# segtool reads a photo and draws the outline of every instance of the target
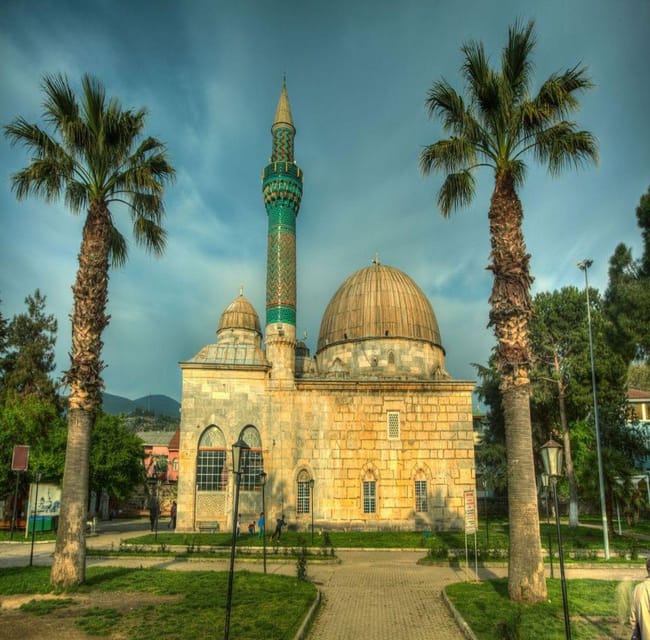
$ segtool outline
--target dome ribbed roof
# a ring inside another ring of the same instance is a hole
[[[230,303],[221,316],[217,330],[217,334],[226,329],[246,329],[254,331],[261,336],[262,334],[259,318],[253,306],[243,294],[240,294],[234,301]]]
[[[330,301],[322,318],[317,348],[318,352],[329,345],[358,339],[396,337],[418,339],[442,346],[438,324],[430,302],[415,282],[399,269],[384,265],[374,264],[349,276],[339,288]]]

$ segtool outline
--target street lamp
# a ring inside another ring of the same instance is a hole
[[[547,528],[549,551],[550,566],[550,570],[551,578],[554,578],[553,562],[552,541],[550,526],[549,494],[549,477],[547,473],[542,473],[541,476],[542,485],[545,491],[546,512],[547,520]]]
[[[311,541],[312,547],[314,544],[314,503],[313,499],[314,493],[314,486],[315,482],[312,477],[309,481],[311,497],[310,501],[311,519]]]
[[[545,470],[553,489],[553,493],[555,510],[558,544],[564,618],[566,640],[571,640],[571,632],[568,605],[568,600],[564,567],[563,549],[560,523],[559,506],[557,495],[557,479],[561,475],[562,459],[562,448],[560,444],[551,439],[541,447],[541,454]]]
[[[265,502],[265,486],[267,478],[267,472],[261,471],[259,475],[259,478],[262,490],[262,507],[261,511],[266,515]],[[262,532],[263,544],[263,567],[265,575],[267,572],[266,542],[266,527],[264,527]]]
[[[610,556],[609,547],[608,528],[605,497],[604,481],[600,437],[596,383],[595,372],[593,342],[590,308],[588,274],[588,270],[594,262],[588,258],[578,263],[578,267],[585,273],[585,285],[587,305],[587,311],[592,383],[594,411],[594,416],[599,484],[603,533],[605,559],[609,560]]]
[[[239,494],[241,475],[245,467],[246,452],[250,449],[249,445],[244,441],[240,435],[239,440],[232,445],[233,475],[234,473],[234,498],[231,551],[226,608],[226,615],[224,631],[224,640],[229,640],[230,636],[230,620],[232,601],[236,536],[237,519],[239,498]]]
[[[41,473],[39,472],[35,474],[36,480],[36,484],[34,502],[33,507],[31,504],[32,510],[32,534],[30,556],[29,567],[33,566],[33,557],[35,537],[36,525],[36,521],[38,502],[38,496],[39,484],[41,477]]]

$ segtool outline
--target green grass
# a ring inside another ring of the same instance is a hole
[[[6,542],[12,540],[15,542],[31,542],[32,538],[32,533],[30,532],[26,538],[25,536],[25,530],[15,530],[13,534],[13,538],[11,538],[11,532],[8,530],[0,530],[0,542]],[[52,541],[56,539],[56,531],[45,531],[47,532],[35,531],[35,542],[44,541]]]
[[[479,640],[502,640],[508,637],[524,640],[559,640],[565,638],[563,609],[560,580],[547,579],[548,601],[534,605],[520,605],[509,600],[506,579],[477,583],[456,583],[445,588],[449,598],[471,628]],[[611,580],[593,580],[582,579],[568,581],[567,587],[572,636],[576,640],[589,640],[596,638],[619,637],[614,630],[619,628],[619,603],[625,599],[619,582]]]
[[[218,636],[224,625],[228,572],[195,572],[97,567],[88,569],[86,582],[69,593],[90,594],[104,592],[116,592],[122,607],[84,607],[75,613],[77,625],[90,635],[112,635],[136,639],[151,635],[151,630],[159,630],[169,640],[193,640],[197,638]],[[255,573],[240,570],[235,574],[231,620],[231,636],[240,640],[264,638],[269,640],[293,638],[316,595],[316,588],[311,583],[286,576]],[[49,569],[45,567],[0,569],[0,595],[49,593]],[[137,593],[178,597],[152,604],[149,597],[146,604],[138,606]],[[41,615],[42,608],[53,607],[46,615],[56,615],[56,605],[34,606]],[[69,616],[72,602],[65,607]]]
[[[303,547],[324,549],[359,548],[379,548],[426,549],[429,559],[444,559],[460,550],[464,556],[465,536],[463,531],[426,532],[392,531],[341,531],[315,532],[313,547],[310,532],[285,532],[279,544],[266,539],[267,553],[285,555]],[[157,535],[149,534],[129,538],[124,541],[123,550],[161,552],[168,552],[173,545],[176,556],[180,545],[188,553],[214,553],[219,548],[230,549],[231,535],[227,533],[180,533],[164,532]],[[603,542],[601,529],[585,526],[571,528],[566,524],[561,524],[563,546],[566,561],[579,561],[600,562]],[[479,560],[508,560],[509,530],[507,520],[495,520],[489,521],[489,529],[483,523],[476,536]],[[628,536],[610,536],[611,561],[631,560],[635,561],[640,553],[647,553],[650,549],[650,541],[640,541]],[[541,546],[548,551],[550,542],[554,559],[558,552],[556,524],[543,521],[540,526]],[[256,536],[241,535],[237,541],[237,547],[257,550],[262,548],[262,539]],[[468,546],[472,551],[474,542],[473,536],[468,536]]]

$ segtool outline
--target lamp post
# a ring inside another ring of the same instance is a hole
[[[309,481],[311,497],[310,500],[311,522],[311,541],[312,547],[314,544],[314,503],[313,499],[314,493],[314,486],[315,482],[312,477]]]
[[[549,477],[547,473],[542,473],[541,478],[543,487],[545,491],[546,513],[547,519],[547,529],[549,550],[550,570],[551,578],[554,578],[553,562],[552,541],[550,526],[549,494]]]
[[[265,486],[267,478],[267,472],[261,471],[259,475],[260,482],[262,490],[262,507],[261,511],[266,515],[265,502]],[[263,568],[265,575],[267,572],[267,567],[266,544],[266,527],[264,527],[262,536],[263,542]]]
[[[566,640],[571,640],[571,633],[564,566],[563,550],[559,512],[559,505],[557,495],[557,478],[561,475],[562,457],[562,449],[561,445],[551,439],[541,447],[541,452],[545,470],[553,489],[553,493],[555,510],[558,542],[558,548],[563,604],[565,631],[565,636]]]
[[[587,305],[587,311],[592,383],[596,442],[597,460],[602,521],[605,560],[610,558],[607,517],[606,508],[604,482],[599,424],[597,394],[595,372],[593,343],[589,293],[588,270],[594,262],[588,258],[578,263],[578,267],[585,273],[585,286]]]
[[[245,466],[245,459],[246,453],[250,448],[240,435],[239,440],[232,445],[232,451],[234,482],[234,499],[231,549],[228,586],[226,606],[226,614],[224,632],[224,640],[229,640],[230,636],[230,618],[231,614],[234,568],[236,537],[236,532],[240,484],[241,474]]]
[[[36,519],[38,503],[38,496],[39,484],[41,477],[41,473],[37,471],[36,476],[36,484],[34,502],[33,507],[30,503],[30,507],[32,507],[32,534],[30,556],[29,567],[33,566],[33,557],[35,537],[36,525]]]

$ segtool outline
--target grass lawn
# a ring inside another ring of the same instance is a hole
[[[13,638],[78,637],[80,629],[90,636],[99,635],[136,639],[160,635],[170,640],[193,640],[197,638],[220,637],[224,626],[228,573],[205,571],[188,572],[153,569],[88,568],[86,583],[78,588],[56,596],[50,592],[49,579],[50,569],[46,567],[0,569],[0,594],[3,600],[2,627],[12,630]],[[281,640],[293,638],[316,596],[316,588],[311,583],[287,576],[267,575],[239,570],[235,574],[231,620],[231,637],[241,640],[256,640],[260,638]]]
[[[330,549],[353,548],[377,548],[426,549],[428,557],[433,560],[445,559],[459,549],[464,556],[465,536],[463,531],[436,532],[382,531],[339,531],[315,532],[313,546],[310,532],[284,532],[279,543],[266,539],[267,553],[285,555],[306,546],[317,549],[316,554],[325,555]],[[180,533],[161,531],[155,536],[151,533],[124,539],[124,543],[134,550],[146,546],[165,552],[170,545],[185,547],[188,553],[211,552],[216,547],[229,548],[232,535],[228,533]],[[587,526],[571,527],[561,524],[566,561],[598,561],[603,543],[602,530]],[[509,537],[507,520],[494,520],[489,522],[489,528],[482,526],[477,535],[479,558],[483,560],[507,560]],[[650,549],[650,542],[637,540],[626,536],[610,536],[611,560],[618,561],[628,559],[636,560],[639,553],[647,553]],[[557,558],[556,523],[541,522],[540,529],[542,547],[548,551],[550,541],[554,557]],[[262,548],[261,537],[244,534],[237,539],[237,547]],[[469,548],[473,550],[473,536],[468,541]]]
[[[479,640],[561,640],[565,638],[561,585],[559,580],[547,579],[548,601],[535,605],[519,605],[508,600],[507,579],[476,583],[456,583],[445,588],[449,598],[471,628]],[[577,579],[568,581],[567,588],[572,639],[577,640],[589,640],[609,638],[628,638],[631,634],[631,629],[626,623],[629,608],[628,599],[632,583],[604,580]]]

